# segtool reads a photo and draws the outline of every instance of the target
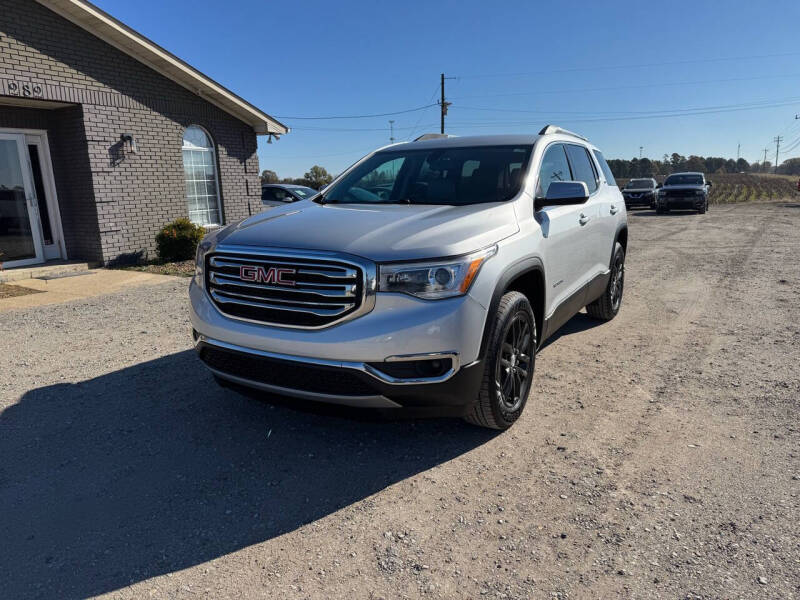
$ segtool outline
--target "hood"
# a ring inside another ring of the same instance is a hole
[[[363,257],[378,262],[432,258],[464,254],[492,244],[519,231],[512,201],[464,206],[386,204],[382,205],[330,204],[323,205],[307,200],[275,208],[251,217],[220,232],[216,243],[227,245],[332,251],[343,252]]]

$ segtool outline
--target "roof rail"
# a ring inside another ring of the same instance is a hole
[[[416,141],[421,141],[433,139],[443,139],[445,138],[458,137],[453,135],[448,134],[436,133],[426,133],[413,140]]]
[[[574,137],[578,138],[585,141],[589,141],[587,138],[578,134],[562,128],[558,126],[550,124],[551,125],[547,125],[540,130],[539,135],[556,134],[568,135]]]

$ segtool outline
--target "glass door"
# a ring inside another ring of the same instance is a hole
[[[38,209],[34,187],[28,162],[28,151],[25,141],[25,136],[21,134],[0,133],[0,263],[6,268],[43,262],[43,249],[38,216]]]

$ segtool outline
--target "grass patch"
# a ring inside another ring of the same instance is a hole
[[[41,290],[38,290],[16,285],[0,283],[0,299],[22,296],[32,294],[41,293]]]
[[[145,263],[133,265],[117,265],[110,268],[143,272],[164,275],[187,277],[193,276],[195,271],[195,262],[193,258],[189,260],[172,262],[158,261],[150,261]]]

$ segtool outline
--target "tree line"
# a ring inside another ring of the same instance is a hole
[[[686,157],[677,153],[669,155],[665,154],[661,160],[647,158],[611,159],[607,161],[615,177],[624,178],[665,176],[675,172],[695,171],[708,174],[719,173],[774,173],[773,164],[769,161],[750,163],[741,157],[737,160],[718,157],[705,157],[694,155]],[[284,183],[307,186],[317,190],[332,182],[334,177],[323,167],[314,164],[301,178],[280,178],[274,170],[262,170],[261,183]],[[791,158],[781,163],[776,171],[780,174],[800,175],[800,158]]]
[[[325,168],[318,165],[314,165],[300,178],[280,178],[274,170],[262,170],[261,177],[261,184],[272,183],[283,183],[306,186],[318,190],[327,185],[333,181],[333,175],[329,174]]]
[[[608,163],[615,177],[625,178],[642,177],[653,177],[666,175],[676,172],[692,171],[710,174],[717,173],[770,173],[774,172],[773,164],[769,161],[750,163],[741,157],[737,160],[718,157],[707,157],[692,155],[686,157],[677,153],[669,155],[665,154],[661,160],[648,158],[616,159],[609,159]],[[781,163],[777,169],[778,173],[791,175],[800,174],[800,158],[792,158]]]

